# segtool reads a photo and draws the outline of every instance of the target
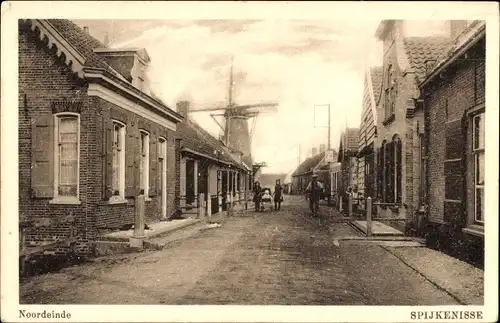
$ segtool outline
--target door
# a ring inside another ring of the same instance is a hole
[[[166,140],[163,138],[159,138],[159,152],[158,156],[159,160],[160,182],[161,198],[161,210],[162,218],[167,218],[167,176],[166,153]]]

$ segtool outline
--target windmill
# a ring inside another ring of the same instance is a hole
[[[235,103],[233,99],[234,78],[233,59],[232,57],[229,77],[228,100],[226,106],[190,110],[189,112],[215,112],[210,115],[216,122],[223,132],[223,140],[226,146],[230,149],[241,153],[243,162],[250,167],[254,167],[251,152],[251,141],[253,136],[258,115],[277,111],[278,102],[268,102],[240,105]],[[223,126],[216,120],[217,115],[224,117],[225,125]],[[253,123],[252,130],[249,132],[248,121],[253,117]],[[266,163],[261,163],[259,168],[264,166]]]

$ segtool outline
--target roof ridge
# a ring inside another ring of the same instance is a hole
[[[403,39],[406,40],[445,40],[449,40],[450,38],[451,37],[445,36],[441,36],[443,35],[437,36],[439,35],[434,35],[432,36],[404,36]]]

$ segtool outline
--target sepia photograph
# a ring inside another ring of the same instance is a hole
[[[421,4],[422,14],[401,9],[412,3],[346,3],[252,2],[32,2],[13,1],[1,6],[10,30],[2,24],[2,64],[2,322],[69,321],[271,321],[316,322],[463,321],[492,322],[498,318],[498,216],[498,109],[498,4],[472,3],[450,15],[459,3]],[[194,319],[197,309],[177,305],[210,305],[212,310]],[[366,309],[378,310],[374,316],[352,313]],[[152,313],[148,307],[134,309],[128,305],[159,305]],[[236,305],[246,312],[231,311],[224,305]],[[293,316],[301,307],[311,314]],[[126,305],[112,311],[106,305]]]

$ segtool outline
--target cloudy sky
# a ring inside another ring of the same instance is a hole
[[[236,80],[234,101],[242,105],[271,100],[279,102],[278,113],[259,116],[256,121],[252,142],[252,153],[255,161],[266,161],[268,166],[263,172],[291,172],[298,166],[300,149],[301,161],[309,156],[312,147],[327,143],[327,121],[325,108],[315,109],[315,105],[331,104],[331,128],[332,148],[337,148],[340,132],[346,126],[358,126],[361,112],[364,70],[366,66],[379,65],[382,57],[381,46],[373,37],[380,20],[367,20],[359,21],[274,19],[270,20],[75,20],[79,26],[88,26],[92,35],[101,41],[108,32],[111,47],[145,47],[152,60],[149,72],[149,77],[153,91],[175,110],[175,102],[180,99],[189,99],[195,108],[211,107],[227,101],[230,56],[234,57]],[[193,118],[216,137],[220,131],[216,123],[206,113],[194,113]],[[419,23],[409,29],[410,33],[422,32],[422,27],[429,28],[429,23]]]

